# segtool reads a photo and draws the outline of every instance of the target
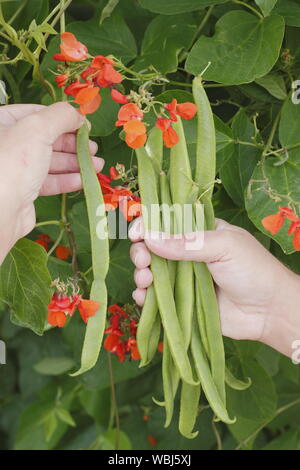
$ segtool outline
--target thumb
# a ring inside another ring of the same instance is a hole
[[[40,137],[48,143],[49,145],[54,143],[58,137],[65,133],[70,133],[75,131],[85,122],[85,116],[80,115],[78,111],[69,104],[64,102],[60,102],[51,105],[25,117],[17,122],[16,127],[20,127],[24,133],[24,135],[32,135],[33,132],[36,137]]]
[[[145,243],[150,251],[161,257],[173,260],[183,260],[210,263],[231,259],[237,243],[237,237],[240,237],[240,232],[236,229],[231,230],[229,225],[220,220],[222,228],[217,226],[215,231],[200,231],[178,235],[170,235],[158,232],[149,231],[145,232]]]

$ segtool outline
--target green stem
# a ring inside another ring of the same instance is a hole
[[[112,415],[115,419],[115,424],[116,428],[115,437],[115,450],[119,450],[120,442],[120,421],[118,407],[117,403],[115,386],[113,372],[112,364],[111,353],[107,352],[108,362],[109,376],[110,378],[111,396]],[[109,426],[110,428],[112,424],[112,421]]]
[[[7,82],[11,91],[13,98],[14,103],[20,103],[22,102],[20,93],[19,88],[12,73],[9,71],[7,67],[3,67],[2,73],[4,78]]]
[[[61,221],[55,220],[48,220],[50,221],[45,221],[37,223],[35,226],[35,228],[49,225],[60,225],[62,224]]]
[[[234,4],[235,3],[238,4],[247,8],[257,15],[260,19],[264,19],[264,17],[260,12],[250,5],[243,2],[244,1],[238,0],[232,0]]]
[[[196,42],[200,33],[203,29],[207,23],[211,15],[214,8],[214,5],[210,6],[212,7],[209,7],[206,13],[199,26],[196,30],[192,41],[192,45]]]
[[[60,232],[60,233],[54,244],[48,252],[48,254],[47,252],[48,257],[55,251],[57,247],[60,243],[62,239],[65,232],[64,227]]]
[[[192,87],[192,84],[191,83],[187,83],[171,80],[169,80],[168,83],[172,85],[176,85],[184,87]]]
[[[279,415],[286,411],[290,408],[298,404],[300,404],[300,399],[297,399],[293,401],[276,410],[272,417],[268,419],[252,433],[249,436],[239,443],[235,450],[239,450],[244,446],[252,439],[256,437],[261,430],[270,423]]]

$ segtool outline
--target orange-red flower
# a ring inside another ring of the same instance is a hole
[[[78,304],[78,309],[82,319],[85,323],[87,323],[89,318],[95,315],[97,311],[99,308],[99,303],[93,300],[89,300],[81,299],[80,300]]]
[[[176,99],[173,99],[171,103],[165,105],[165,109],[169,110],[171,120],[173,121],[177,121],[177,115],[178,115],[184,119],[189,120],[193,118],[197,112],[197,108],[195,104],[188,102],[178,104]]]
[[[263,227],[273,235],[277,234],[280,230],[282,227],[284,223],[284,215],[280,212],[276,213],[278,214],[273,214],[262,219],[262,223]]]
[[[138,120],[130,120],[124,124],[125,138],[126,143],[129,147],[134,148],[138,148],[142,147],[145,143],[147,139],[147,132],[146,127],[144,123]]]
[[[66,87],[64,91],[65,94],[71,96],[76,97],[76,96],[80,90],[84,89],[90,86],[92,86],[92,82],[88,81],[87,81],[84,83],[80,82],[79,78],[78,80],[77,78],[76,80]]]
[[[156,122],[156,127],[162,131],[162,134],[165,146],[168,148],[170,148],[178,144],[179,140],[178,134],[176,132],[172,127],[171,124],[172,120],[167,118],[158,118]]]
[[[109,87],[116,84],[120,83],[123,79],[121,74],[115,70],[114,65],[115,65],[114,61],[107,57],[100,55],[94,57],[90,65],[81,73],[81,77],[84,79],[88,78],[92,80],[101,87]]]
[[[158,442],[157,441],[152,435],[148,435],[147,438],[148,444],[153,447],[157,446]]]
[[[159,343],[157,349],[161,354],[163,353],[164,345],[163,341],[162,341],[160,342]]]
[[[76,94],[75,103],[80,105],[80,113],[84,115],[93,113],[97,110],[101,103],[101,96],[99,92],[100,91],[98,87],[92,87],[94,86],[82,89]]]
[[[128,97],[117,90],[113,88],[111,90],[111,96],[112,100],[118,103],[123,105],[128,103]]]
[[[136,104],[132,103],[128,103],[128,104],[123,105],[120,109],[118,113],[118,119],[116,123],[116,126],[121,127],[119,126],[124,126],[128,121],[135,120],[140,121],[142,120],[144,115],[143,112]]]
[[[68,74],[60,74],[55,77],[55,81],[59,89],[65,86],[67,82],[69,77]]]
[[[40,234],[35,242],[36,243],[43,247],[48,252],[49,244],[51,240],[49,236],[50,235],[44,234]]]
[[[48,323],[53,326],[63,327],[66,323],[67,319],[67,315],[62,311],[49,311],[48,314]]]
[[[77,39],[72,33],[66,32],[61,34],[62,43],[60,45],[61,54],[55,54],[53,59],[60,61],[69,61],[71,62],[82,61],[86,59],[88,55],[88,50],[86,46],[77,40]]]
[[[131,222],[135,217],[139,217],[141,214],[141,202],[139,197],[137,196],[132,196],[129,198],[121,198],[119,202],[119,207],[125,219],[129,222]]]
[[[141,357],[138,350],[136,339],[132,338],[130,339],[129,339],[127,344],[130,349],[131,354],[131,358],[134,360],[140,360],[141,358]]]
[[[66,246],[62,245],[58,245],[55,251],[55,253],[56,257],[62,260],[66,260],[67,259],[71,256],[71,252],[69,248]]]

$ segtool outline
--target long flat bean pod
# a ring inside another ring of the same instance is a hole
[[[103,196],[100,187],[92,162],[89,150],[89,130],[86,122],[79,130],[77,134],[77,150],[78,158],[85,196],[88,214],[91,238],[92,256],[92,263],[94,280],[92,284],[90,298],[95,301],[99,302],[99,308],[95,315],[89,319],[86,329],[81,358],[81,367],[73,376],[81,374],[87,371],[93,367],[97,361],[100,350],[105,328],[107,307],[107,291],[105,281],[109,265],[109,244],[107,236],[103,231],[102,237],[97,237],[97,225],[100,221],[104,230],[106,227],[106,219],[105,212],[101,215],[97,217],[99,205],[103,203]]]
[[[231,419],[228,414],[223,400],[214,382],[204,350],[196,324],[194,322],[194,327],[192,333],[191,349],[194,358],[196,370],[200,380],[202,388],[209,403],[216,416],[222,421],[228,424],[231,424],[235,422],[235,419]]]
[[[172,200],[175,211],[175,222],[177,226],[174,233],[184,233],[186,222],[183,211],[184,205],[188,203],[192,191],[193,185],[190,163],[183,126],[181,120],[179,119],[174,125],[174,129],[177,133],[179,138],[179,143],[172,148],[170,154],[170,184]],[[175,286],[175,298],[178,317],[183,333],[186,348],[188,348],[191,338],[192,318],[194,306],[194,276],[192,263],[188,261],[178,261],[177,268]],[[176,211],[177,207],[178,213]]]
[[[183,336],[177,316],[176,308],[166,260],[152,254],[152,260],[151,267],[154,279],[154,286],[156,294],[163,325],[167,336],[173,358],[182,379],[191,384],[196,385],[186,350]],[[154,170],[151,162],[144,148],[136,149],[138,163],[139,183],[143,207],[143,211],[146,209],[149,214],[154,204],[159,209],[159,204],[156,180]],[[160,229],[160,222],[159,217],[155,217],[149,225],[149,217],[145,217],[143,212],[143,217],[146,231],[150,229],[157,231]]]
[[[193,439],[198,435],[199,431],[193,432],[193,430],[198,414],[199,407],[199,403],[201,392],[201,385],[196,386],[190,385],[182,381],[180,404],[179,425],[179,430],[181,434],[185,437],[189,439]]]

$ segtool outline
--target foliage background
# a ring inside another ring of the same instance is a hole
[[[138,70],[153,66],[168,77],[169,83],[156,88],[164,102],[174,95],[181,101],[190,100],[192,74],[199,74],[211,60],[212,64],[204,76],[216,119],[218,151],[218,173],[222,183],[217,185],[214,196],[216,215],[253,233],[271,252],[300,274],[300,253],[294,253],[289,237],[281,233],[270,239],[263,230],[260,221],[262,217],[276,211],[278,205],[292,204],[299,212],[300,148],[300,109],[291,102],[292,83],[299,77],[300,59],[300,0],[253,0],[243,2],[224,0],[124,0],[110,2],[111,9],[104,10],[109,0],[73,0],[66,14],[67,28],[86,44],[92,54],[113,54]],[[252,377],[253,386],[244,392],[228,391],[229,413],[238,417],[237,423],[229,426],[214,422],[205,400],[197,423],[201,434],[191,442],[179,436],[175,424],[165,431],[163,410],[152,403],[152,396],[161,397],[160,354],[151,366],[140,370],[136,363],[120,364],[103,351],[94,370],[73,379],[67,374],[78,361],[85,326],[74,318],[63,330],[53,329],[40,336],[42,332],[50,292],[49,279],[59,277],[66,278],[72,274],[72,265],[52,256],[48,259],[44,250],[30,241],[36,239],[39,232],[48,233],[54,241],[60,233],[55,225],[38,228],[14,248],[0,270],[0,338],[7,343],[7,365],[0,365],[0,449],[114,449],[116,436],[112,418],[117,404],[121,430],[120,449],[151,449],[146,437],[150,435],[157,439],[157,449],[252,449],[300,449],[299,366],[267,347],[254,342],[225,340],[230,368],[242,377]],[[6,84],[11,103],[51,103],[49,95],[37,80],[32,80],[31,66],[22,60],[13,65],[3,63],[8,58],[14,57],[17,51],[0,38],[3,49],[0,77]],[[107,160],[107,168],[118,162],[134,164],[132,151],[120,140],[114,124],[118,106],[104,96],[103,104],[92,118],[92,135],[99,144],[99,154]],[[111,242],[111,260],[108,282],[111,303],[130,303],[133,286],[128,240]],[[88,290],[91,259],[85,205],[81,193],[68,198],[68,219],[76,241],[78,263]],[[1,1],[6,20],[13,17],[11,24],[21,35],[34,19],[39,26],[58,2],[45,0]],[[57,196],[37,199],[36,208],[38,222],[61,218],[61,199]],[[58,48],[59,36],[50,36],[46,51],[42,53],[41,70],[45,78],[53,83],[53,52]],[[195,124],[192,120],[185,125],[191,154],[195,146]],[[30,302],[24,302],[24,290],[32,293]],[[64,234],[63,242],[68,243],[68,236]],[[142,420],[146,413],[149,421]]]

